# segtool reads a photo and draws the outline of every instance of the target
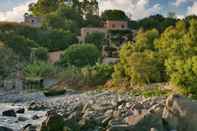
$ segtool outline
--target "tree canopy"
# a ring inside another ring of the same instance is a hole
[[[108,20],[129,20],[128,16],[126,15],[124,11],[118,10],[105,10],[102,14],[101,18],[103,18],[101,19],[105,21]]]

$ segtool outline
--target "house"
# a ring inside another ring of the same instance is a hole
[[[126,41],[131,40],[130,37],[132,37],[133,33],[133,30],[130,30],[128,27],[128,21],[120,20],[108,20],[104,23],[103,27],[99,28],[93,27],[89,27],[81,28],[81,33],[79,37],[78,38],[80,43],[84,43],[86,38],[89,35],[87,34],[98,33],[104,33],[108,41],[108,45],[103,46],[102,55],[102,62],[106,64],[112,64],[117,63],[119,59],[118,56],[119,48],[123,42],[124,43]],[[114,43],[116,43],[116,48],[113,47]],[[121,31],[121,35],[119,34]]]
[[[127,21],[115,20],[108,20],[103,24],[105,25],[101,28],[91,27],[87,27],[81,28],[81,34],[78,38],[80,43],[81,42],[85,42],[85,39],[88,35],[89,34],[97,32],[106,34],[107,37],[109,35],[109,31],[112,30],[129,30],[128,26],[128,22]]]
[[[95,33],[99,32],[97,33],[103,33],[107,35],[107,29],[105,28],[101,28],[87,27],[83,27],[85,28],[81,28],[81,36],[78,37],[80,43],[83,42],[81,43],[85,42],[86,37],[90,34]]]
[[[122,21],[118,20],[120,21],[116,20],[107,20],[104,25],[104,29],[105,28],[108,30],[128,30],[128,21]]]
[[[42,19],[40,17],[34,16],[27,14],[25,14],[24,19],[24,23],[30,26],[39,28],[40,27],[42,26]]]

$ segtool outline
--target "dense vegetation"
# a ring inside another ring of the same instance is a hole
[[[179,87],[186,94],[197,94],[197,35],[197,16],[189,16],[182,20],[176,19],[172,14],[167,17],[160,15],[155,15],[136,21],[129,20],[125,12],[118,10],[106,10],[99,17],[98,12],[98,2],[95,0],[86,0],[82,1],[74,0],[69,4],[64,4],[64,0],[38,0],[38,2],[29,6],[29,15],[42,17],[42,27],[38,28],[34,28],[24,24],[4,22],[0,22],[0,73],[1,79],[5,79],[11,76],[15,76],[17,71],[23,72],[24,77],[57,77],[61,80],[65,80],[73,85],[80,84],[76,86],[93,86],[105,84],[108,80],[112,79],[115,86],[123,83],[128,86],[148,84],[162,82],[169,82]],[[88,34],[85,40],[85,43],[79,44],[77,39],[80,34],[81,27],[101,27],[106,20],[125,20],[129,21],[129,28],[137,31],[136,35],[133,39],[132,31],[126,30],[125,32],[115,31],[111,31],[112,36],[110,40],[113,44],[116,43],[122,44],[124,36],[131,36],[130,41],[125,43],[122,47],[119,53],[120,61],[115,66],[107,65],[101,63],[103,46],[109,44],[109,38],[102,33],[96,33]],[[48,52],[60,50],[64,52],[60,61],[53,65],[48,62]]]
[[[77,45],[73,45],[66,49],[62,57],[62,59],[60,63],[65,66],[70,66],[83,67],[89,65],[95,65],[100,57],[100,53],[98,49],[95,45],[89,44],[75,44]]]
[[[183,88],[184,93],[187,94],[193,93],[192,94],[197,93],[197,87],[196,89],[197,81],[197,70],[196,66],[197,50],[197,44],[196,46],[197,40],[196,36],[197,24],[197,20],[192,19],[194,20],[190,20],[189,25],[186,26],[187,23],[183,21],[178,21],[175,27],[171,26],[166,29],[160,36],[159,32],[155,29],[147,31],[139,31],[136,37],[136,41],[125,44],[122,48],[120,52],[120,62],[115,67],[115,71],[113,77],[114,83],[121,83],[122,81],[127,82],[130,86],[138,84],[148,84],[158,82],[162,82],[169,81],[175,85],[179,86],[182,91]]]

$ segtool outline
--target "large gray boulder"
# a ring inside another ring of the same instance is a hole
[[[42,123],[41,130],[39,131],[64,131],[64,120],[62,116],[58,114],[54,111],[49,111],[47,114],[47,119]]]
[[[0,126],[0,131],[14,131],[11,129],[6,127]]]
[[[172,130],[173,129],[177,130],[178,131],[197,131],[197,103],[196,101],[192,101],[186,98],[179,95],[172,95],[167,98],[165,109],[163,113],[163,118],[166,125],[168,129]]]
[[[14,110],[12,109],[4,111],[2,113],[3,116],[13,117],[16,117],[17,116]]]

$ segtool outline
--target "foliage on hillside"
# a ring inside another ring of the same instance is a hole
[[[65,66],[68,67],[66,66],[70,66],[83,67],[88,65],[92,66],[90,65],[95,65],[100,57],[100,53],[98,49],[95,45],[91,44],[77,44],[73,45],[69,47],[65,50],[64,55],[63,54],[62,59],[60,63]]]
[[[0,78],[1,80],[7,78],[11,76],[15,76],[15,73],[17,70],[19,62],[18,60],[19,60],[17,55],[14,53],[12,49],[6,48],[0,48]]]
[[[197,27],[197,20],[191,19],[188,26],[186,21],[178,21],[175,27],[172,26],[167,28],[160,36],[157,30],[141,31],[137,32],[136,41],[132,43],[128,43],[123,46],[120,52],[120,62],[115,67],[115,72],[113,75],[113,79],[114,83],[120,83],[121,81],[128,82],[130,86],[133,85],[147,84],[149,83],[169,81],[174,84],[183,88],[185,95],[190,93],[195,94],[197,93],[197,43],[197,39],[196,35]]]

